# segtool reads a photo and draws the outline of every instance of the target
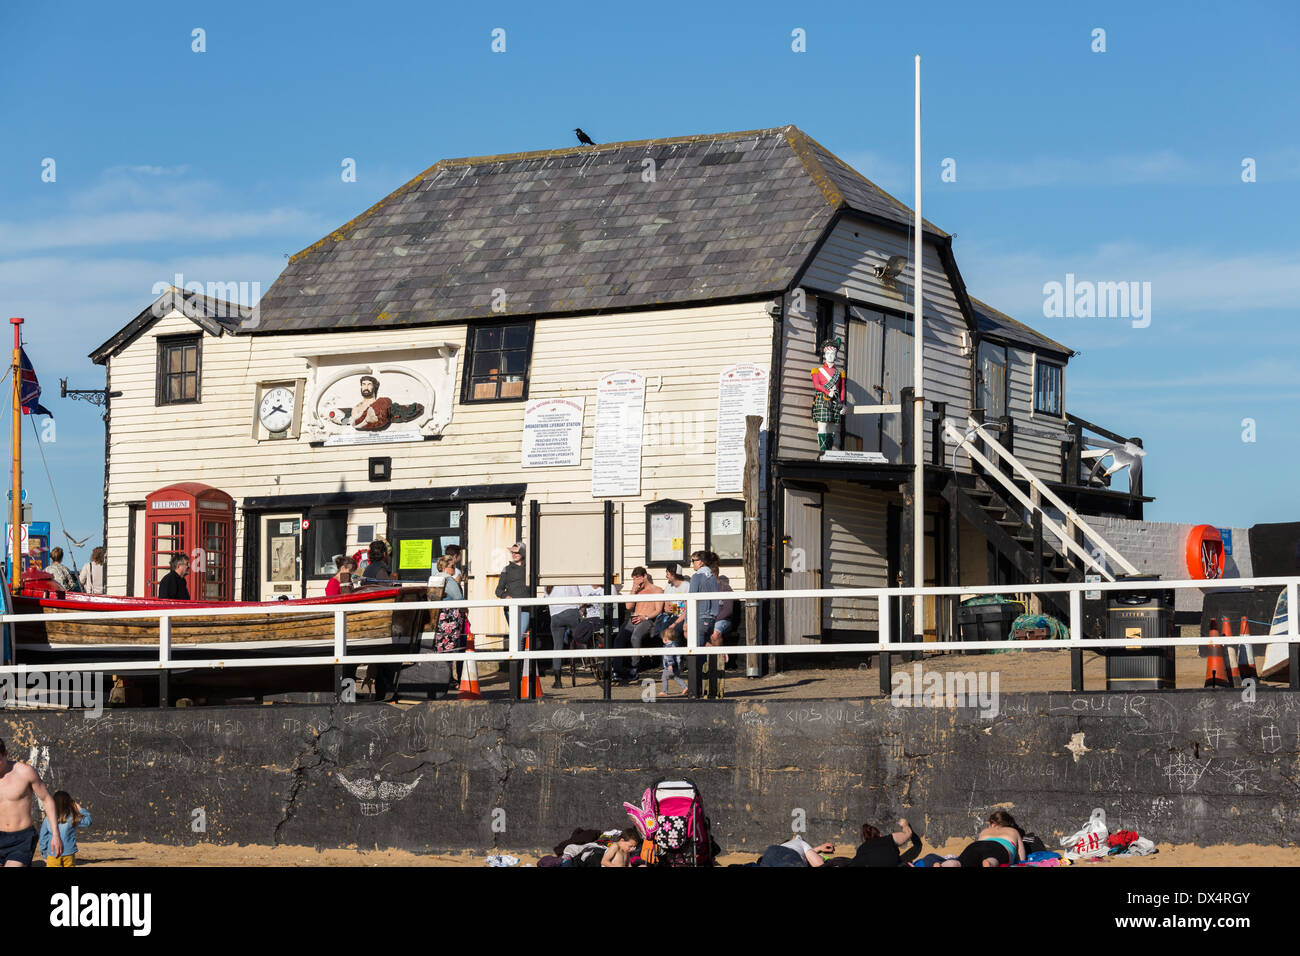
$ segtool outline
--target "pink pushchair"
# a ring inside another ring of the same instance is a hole
[[[641,856],[646,865],[674,867],[713,866],[716,852],[702,798],[696,785],[690,779],[658,780],[645,790],[639,807],[626,801],[624,806],[643,839]]]

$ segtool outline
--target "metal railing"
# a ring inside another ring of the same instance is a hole
[[[171,638],[171,621],[191,617],[224,617],[321,614],[321,608],[259,607],[255,610],[214,608],[58,613],[58,621],[159,620],[159,640],[140,642],[140,650],[157,649],[157,658],[10,664],[0,667],[0,674],[95,671],[125,674],[186,670],[467,661],[533,661],[666,656],[689,657],[718,655],[833,654],[939,651],[947,652],[1032,649],[1093,650],[1134,646],[1135,638],[1084,638],[1082,605],[1084,592],[1137,591],[1273,586],[1286,588],[1288,615],[1285,635],[1158,637],[1136,640],[1144,647],[1277,643],[1300,644],[1299,577],[1256,577],[1210,580],[1075,582],[994,586],[899,587],[685,593],[671,596],[685,605],[685,646],[527,650],[521,648],[520,611],[535,605],[573,604],[573,597],[414,602],[345,605],[328,610],[334,618],[332,653],[250,658],[222,657],[176,659]],[[989,641],[890,641],[892,620],[890,599],[915,596],[954,597],[1013,593],[1066,592],[1069,596],[1069,638]],[[853,643],[702,645],[695,605],[701,601],[731,600],[739,602],[853,598],[877,600],[879,640]],[[411,648],[379,653],[349,653],[346,615],[359,612],[455,609],[504,608],[510,621],[506,649],[498,651],[426,652]],[[56,615],[0,613],[0,626],[49,620]],[[629,595],[583,597],[584,604],[626,604]],[[249,641],[245,649],[264,642]]]

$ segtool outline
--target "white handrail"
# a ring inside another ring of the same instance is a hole
[[[1069,522],[1080,528],[1086,537],[1097,545],[1099,549],[1127,574],[1136,575],[1140,571],[1115,549],[1094,529],[1010,452],[1005,449],[985,431],[981,423],[968,418],[968,424],[986,440],[998,456],[1005,460],[1037,491],[1062,513]],[[997,468],[991,471],[1004,485],[1011,484]]]
[[[995,465],[949,423],[946,427],[951,435],[961,437],[966,443],[966,450],[971,459],[982,465],[986,471],[1001,478],[1003,487],[1023,505],[1033,511],[1042,512],[1043,527],[1058,537],[1066,551],[1074,554],[1109,581],[1115,579],[1108,569],[1078,544],[1068,532],[1060,526],[1012,482],[1005,479]]]
[[[150,659],[0,666],[0,674],[71,672],[147,673],[165,670],[197,670],[213,668],[251,668],[383,663],[532,660],[737,654],[873,653],[907,651],[1023,650],[1034,649],[1096,649],[1133,646],[1134,638],[1086,639],[1082,637],[1082,600],[1084,591],[1144,591],[1152,589],[1220,589],[1227,586],[1245,587],[1284,586],[1290,608],[1297,606],[1300,577],[1260,577],[1207,580],[1068,582],[1036,584],[923,587],[837,588],[790,591],[780,590],[688,593],[673,596],[691,608],[696,602],[726,599],[734,601],[875,598],[882,630],[878,641],[855,643],[737,645],[583,649],[438,653],[404,650],[386,653],[337,654],[272,658],[235,658],[175,659],[176,644],[165,639],[139,645],[141,650],[156,649],[158,657]],[[975,594],[1000,594],[1012,590],[1018,593],[1069,593],[1070,635],[1068,640],[893,642],[888,639],[889,599],[919,596],[952,597]],[[535,604],[553,605],[573,602],[571,596],[496,600],[436,601],[326,606],[336,616],[332,650],[338,649],[338,620],[349,614],[383,609],[392,611],[479,607],[520,608]],[[264,613],[319,614],[321,609],[289,608],[235,608],[152,611],[78,612],[58,615],[60,620],[118,620],[151,617],[163,620],[200,614],[231,617]],[[1300,644],[1300,614],[1290,613],[1287,633],[1140,639],[1144,647],[1201,646],[1209,644]],[[586,604],[627,603],[629,595],[597,596],[583,597]],[[42,614],[0,614],[0,624],[46,619]],[[687,633],[695,631],[695,614],[687,612]]]

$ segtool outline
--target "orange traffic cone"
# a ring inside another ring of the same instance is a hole
[[[540,680],[536,672],[535,663],[530,659],[524,663],[520,687],[520,699],[539,699],[544,696]],[[530,650],[530,637],[525,634],[524,643],[524,650]]]
[[[479,684],[479,679],[475,662],[470,658],[462,663],[460,684],[458,696],[458,700],[474,700],[481,699]],[[471,653],[474,649],[473,636],[467,627],[466,636],[466,650]]]
[[[1238,646],[1229,644],[1222,647],[1227,665],[1231,674],[1235,676],[1238,670]],[[1228,618],[1225,616],[1221,618],[1221,635],[1229,637],[1233,636]]]
[[[1253,646],[1248,643],[1244,643],[1239,646],[1238,653],[1238,664],[1233,669],[1233,676],[1239,680],[1246,678],[1257,678]],[[1239,636],[1250,636],[1248,619],[1244,616],[1240,620]]]
[[[1232,672],[1227,663],[1223,646],[1218,644],[1210,644],[1208,653],[1207,666],[1204,688],[1233,687],[1232,678]]]

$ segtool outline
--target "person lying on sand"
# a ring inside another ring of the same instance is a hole
[[[947,860],[937,865],[943,867],[993,867],[1013,864],[1024,860],[1026,855],[1021,832],[1012,816],[1004,811],[998,810],[989,816],[988,825],[979,833],[976,841],[968,845],[956,860]]]
[[[907,865],[919,855],[922,846],[920,837],[913,831],[906,818],[900,818],[898,822],[899,830],[885,837],[873,826],[864,823],[861,830],[863,842],[848,865],[858,867],[895,867]],[[900,848],[910,843],[908,851],[900,853]]]

